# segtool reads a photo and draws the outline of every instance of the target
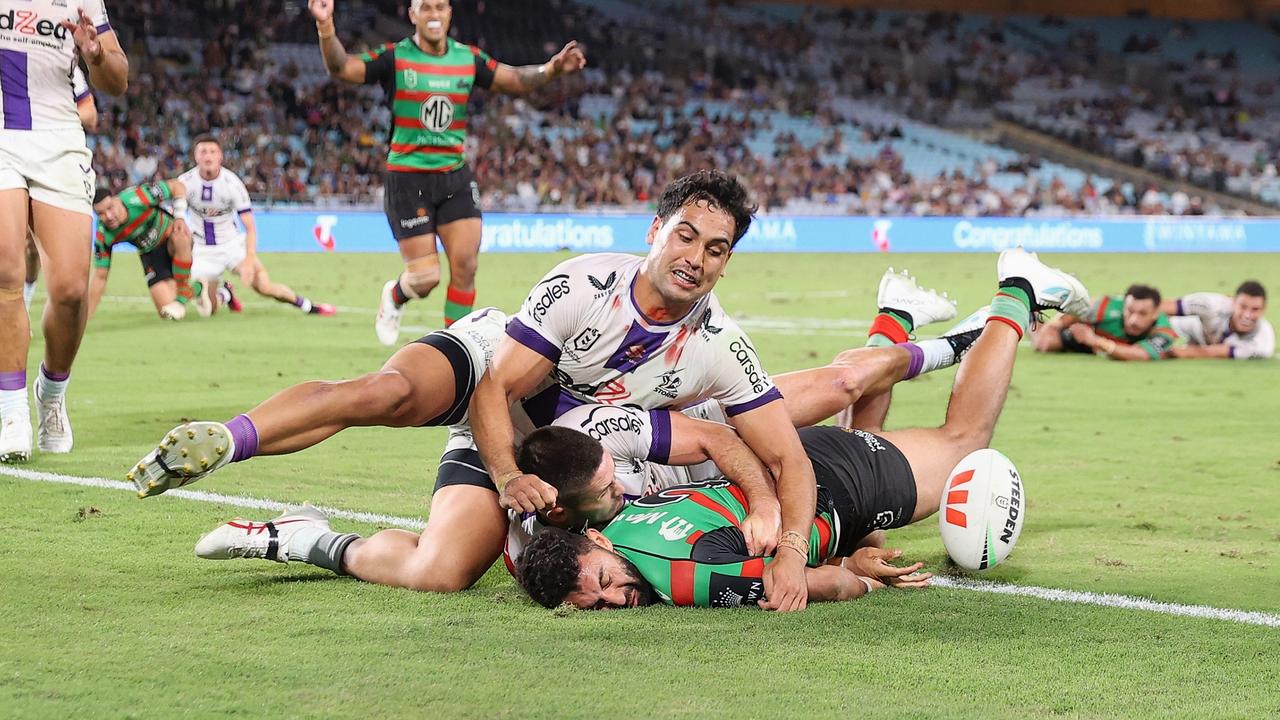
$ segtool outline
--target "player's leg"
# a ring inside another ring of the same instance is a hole
[[[12,185],[23,181],[0,163],[0,181],[6,189],[0,190],[0,462],[22,462],[28,460],[31,454],[32,434],[26,384],[26,362],[31,337],[29,323],[22,293],[24,275],[23,258],[28,230],[29,201],[27,191]]]
[[[177,270],[168,244],[161,243],[147,253],[139,253],[139,258],[153,303],[160,318],[171,320],[182,320],[185,316],[186,308],[179,298],[179,285],[175,277]]]
[[[39,252],[33,234],[29,229],[25,255],[26,271],[23,293],[24,304],[29,308],[33,299],[39,275],[40,265]]]
[[[403,306],[412,300],[424,298],[438,285],[440,278],[440,263],[436,248],[437,202],[444,200],[440,178],[434,174],[388,172],[385,177],[384,210],[405,267],[400,275],[383,286],[375,328],[378,340],[389,347],[397,342]]]
[[[184,305],[193,299],[193,293],[191,281],[193,266],[193,238],[185,223],[175,223],[171,228],[169,237],[166,243],[160,244],[167,247],[170,258],[171,274],[174,281],[175,294],[176,300]]]
[[[255,258],[255,264],[253,276],[248,284],[259,294],[296,307],[304,313],[330,316],[336,314],[336,309],[331,305],[324,303],[314,303],[310,300],[298,294],[287,285],[272,281],[265,267],[260,258]],[[242,274],[241,281],[247,281]]]
[[[43,325],[45,344],[44,360],[35,387],[39,418],[38,445],[42,451],[58,453],[71,452],[73,439],[65,404],[65,393],[73,363],[83,337],[88,311],[88,283],[91,254],[90,243],[92,228],[90,215],[33,199],[31,203],[33,228],[42,253],[49,261],[44,268],[48,300],[44,310]]]
[[[482,225],[478,186],[469,168],[463,167],[442,179],[447,185],[445,197],[439,203],[436,213],[436,227],[449,264],[450,275],[444,308],[444,321],[446,327],[473,311],[476,295],[475,278],[478,267],[478,258],[482,237]]]

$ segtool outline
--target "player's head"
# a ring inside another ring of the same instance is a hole
[[[1265,311],[1266,303],[1266,293],[1264,288],[1258,281],[1250,280],[1241,284],[1236,291],[1233,307],[1231,323],[1231,329],[1236,332],[1246,334],[1254,330]]]
[[[517,562],[517,578],[529,596],[544,607],[551,608],[567,603],[582,609],[615,609],[643,606],[653,603],[653,591],[634,564],[613,551],[613,544],[601,533],[591,529],[583,536],[557,528],[546,528],[537,534]]]
[[[1139,284],[1133,284],[1126,290],[1123,308],[1123,325],[1125,333],[1132,336],[1140,336],[1148,332],[1154,325],[1158,318],[1161,299],[1160,293],[1155,287]]]
[[[121,200],[115,195],[105,188],[100,187],[96,190],[93,202],[93,209],[104,226],[113,230],[119,227],[127,217],[127,213]]]
[[[690,304],[709,294],[721,276],[735,245],[747,232],[756,208],[750,201],[746,189],[734,177],[718,171],[699,171],[673,181],[663,192],[658,202],[657,211],[646,238],[651,247],[644,269],[646,278],[664,300],[673,304]]]
[[[194,139],[192,147],[193,156],[201,175],[210,178],[215,177],[222,167],[223,159],[223,152],[219,140],[211,134],[201,134]]]
[[[429,42],[436,43],[444,41],[448,34],[451,22],[452,10],[450,0],[410,0],[409,11],[409,19],[414,24],[417,34]]]
[[[543,513],[543,519],[550,525],[563,528],[602,527],[620,512],[625,502],[622,485],[617,481],[613,457],[604,451],[600,443],[582,432],[567,427],[551,426],[538,429],[525,438],[517,453],[517,464],[524,472],[536,475],[557,489],[556,505]]]

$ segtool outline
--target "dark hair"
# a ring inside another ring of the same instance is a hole
[[[717,170],[701,170],[677,179],[665,188],[658,202],[656,214],[664,222],[690,202],[704,202],[731,215],[736,223],[731,248],[747,233],[758,206],[750,201],[746,188],[734,177]]]
[[[534,601],[547,608],[554,608],[562,604],[569,593],[577,588],[581,566],[580,557],[596,546],[587,537],[549,526],[539,531],[530,544],[522,552],[517,562],[516,573],[519,583]]]
[[[203,133],[194,138],[191,145],[192,151],[200,144],[205,143],[212,143],[221,149],[221,143],[214,135],[207,133]]]
[[[1261,283],[1255,280],[1249,280],[1242,283],[1236,290],[1236,295],[1244,294],[1253,297],[1260,298],[1265,301],[1266,299],[1266,292]]]
[[[95,192],[92,204],[95,206],[104,200],[112,196],[113,194],[110,190],[105,187],[98,187]]]
[[[526,437],[517,454],[517,464],[522,471],[539,476],[544,481],[556,488],[559,497],[558,504],[565,506],[565,500],[571,499],[585,489],[599,467],[603,457],[603,445],[584,433],[567,427],[549,426],[535,430]]]
[[[1131,297],[1137,300],[1152,300],[1157,307],[1161,304],[1161,295],[1158,289],[1151,286],[1140,284],[1133,284],[1126,290],[1125,297]]]

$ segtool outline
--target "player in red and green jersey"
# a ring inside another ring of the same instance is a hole
[[[1102,354],[1117,360],[1140,361],[1157,360],[1169,357],[1179,338],[1166,315],[1160,311],[1161,295],[1157,288],[1135,283],[1122,295],[1104,295],[1083,316],[1061,315],[1037,330],[1034,337],[1036,349],[1041,352],[1073,352]]]
[[[384,210],[404,262],[403,273],[383,286],[375,329],[380,342],[391,347],[397,341],[403,304],[426,296],[437,286],[441,275],[435,237],[440,239],[451,267],[444,312],[446,327],[471,311],[475,301],[475,280],[481,236],[480,192],[465,159],[467,102],[474,87],[510,94],[529,93],[561,75],[576,72],[586,65],[583,51],[572,41],[543,65],[513,67],[494,60],[478,48],[458,42],[448,36],[452,12],[449,0],[410,0],[408,12],[416,31],[410,37],[357,56],[349,55],[336,35],[333,0],[308,0],[316,24],[321,52],[330,75],[350,83],[381,84],[393,116],[385,178]]]
[[[177,179],[129,187],[115,195],[100,189],[94,199],[94,209],[99,217],[94,246],[94,273],[91,279],[89,295],[90,301],[88,314],[92,316],[104,292],[111,264],[113,247],[125,242],[135,246],[142,262],[153,301],[160,316],[165,319],[180,320],[185,314],[185,304],[191,297],[190,278],[192,259],[192,240],[162,203],[168,201],[173,203],[175,213],[180,215],[185,209],[185,185]]]
[[[1076,279],[1042,264],[1019,247],[1002,253],[997,270],[1000,283],[981,334],[959,366],[943,426],[874,433],[831,427],[811,427],[798,431],[806,454],[813,466],[819,498],[808,538],[782,537],[772,558],[748,554],[740,524],[748,509],[744,496],[721,482],[671,487],[641,499],[621,511],[603,531],[587,530],[585,538],[555,527],[542,530],[524,550],[517,565],[518,580],[536,601],[549,608],[567,602],[584,609],[623,608],[644,604],[653,594],[669,604],[726,607],[768,603],[760,576],[779,553],[802,553],[809,601],[853,599],[885,583],[906,586],[922,585],[929,579],[918,564],[899,569],[888,564],[895,552],[858,545],[875,531],[921,521],[937,511],[949,472],[966,454],[989,445],[1008,390],[1019,343],[1035,312],[1053,307],[1079,316],[1090,306],[1087,290]],[[585,433],[563,444],[592,440]],[[530,434],[527,444],[544,429]],[[848,557],[837,565],[828,561]]]

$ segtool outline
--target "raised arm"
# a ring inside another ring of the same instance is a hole
[[[495,71],[491,89],[498,92],[509,94],[526,94],[544,86],[558,77],[576,72],[585,67],[586,61],[584,53],[575,41],[571,41],[545,63],[539,65],[513,66],[499,63]]]
[[[78,22],[63,21],[62,25],[71,32],[78,50],[88,66],[89,80],[92,86],[112,96],[122,96],[128,87],[128,60],[115,33],[107,21],[106,15],[99,2],[95,8],[95,17],[90,17],[83,9],[79,10]]]
[[[323,60],[329,75],[346,82],[359,84],[366,81],[366,65],[360,58],[348,55],[337,35],[334,20],[334,0],[309,0],[308,7],[316,23],[319,45]]]
[[[536,476],[523,474],[515,461],[514,430],[510,416],[510,407],[512,403],[530,393],[548,376],[553,367],[552,362],[537,352],[510,338],[504,338],[495,353],[492,362],[475,389],[470,406],[469,417],[478,451],[498,490],[503,507],[524,512],[532,512],[549,507],[555,503],[556,490]]]

